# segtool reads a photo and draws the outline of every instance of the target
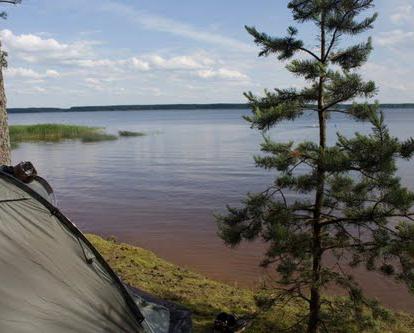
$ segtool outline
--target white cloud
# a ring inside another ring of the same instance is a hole
[[[33,85],[33,84],[29,86],[25,86],[19,85],[15,87],[10,87],[13,89],[13,93],[20,97],[21,98],[20,94],[21,95],[33,95],[38,96],[41,94],[44,96],[51,91],[48,90],[50,89],[46,89],[37,85]]]
[[[12,68],[8,68],[5,72],[6,76],[15,78],[16,77],[32,79],[57,78],[61,75],[55,70],[48,70],[43,73],[38,72],[32,69],[20,67],[10,67]]]
[[[1,31],[1,37],[3,41],[7,46],[7,47],[22,51],[32,52],[43,51],[53,52],[58,51],[65,51],[70,47],[66,44],[61,44],[54,39],[42,39],[41,37],[31,34],[14,35],[12,31],[6,29]]]
[[[235,70],[230,70],[225,68],[221,68],[217,70],[209,69],[205,70],[201,70],[197,72],[198,76],[205,79],[216,78],[222,79],[239,80],[247,80],[248,76],[240,72]]]
[[[377,43],[381,46],[391,47],[400,44],[411,45],[414,41],[414,31],[407,31],[399,29],[396,29],[391,31],[385,32],[379,34],[376,40]]]
[[[102,58],[99,51],[96,47],[96,42],[87,41],[63,42],[56,38],[45,37],[31,33],[23,34],[16,34],[10,30],[1,30],[0,36],[6,49],[10,52],[11,67],[7,72],[7,77],[15,82],[25,79],[27,84],[38,82],[53,87],[55,87],[46,80],[61,77],[62,86],[81,76],[86,79],[74,85],[98,91],[103,91],[124,93],[119,86],[124,82],[131,82],[138,80],[136,71],[144,73],[148,72],[148,75],[140,75],[139,80],[144,81],[147,85],[160,84],[167,76],[170,81],[178,80],[183,83],[198,77],[200,83],[206,79],[211,79],[234,82],[246,82],[249,78],[232,62],[236,68],[229,69],[225,67],[226,61],[213,56],[205,51],[200,50],[191,54],[174,54],[167,56],[163,54],[153,53],[124,57]],[[47,67],[55,66],[59,71]]]
[[[12,31],[5,29],[0,31],[0,37],[6,50],[10,51],[12,56],[17,56],[21,59],[27,62],[43,62],[53,60],[60,62],[70,61],[75,59],[84,59],[92,54],[91,47],[97,44],[97,42],[91,41],[79,41],[71,43],[62,43],[52,38],[42,38],[41,36],[33,34],[27,34],[15,35]]]
[[[213,65],[217,62],[216,61],[202,54],[174,56],[169,58],[156,54],[150,54],[152,55],[136,56],[124,59],[113,60],[109,59],[88,59],[74,60],[66,63],[83,68],[95,69],[96,68],[105,67],[112,71],[127,71],[133,69],[141,71],[158,70],[193,70],[204,69]]]
[[[369,62],[363,67],[362,72],[367,79],[374,80],[380,89],[381,99],[382,102],[399,102],[412,101],[412,93],[414,90],[414,83],[412,80],[413,68],[409,66],[405,66],[393,61],[389,59],[378,62]]]
[[[69,63],[77,66],[87,68],[106,67],[111,67],[117,64],[117,62],[112,60],[106,59],[83,59],[79,60],[74,60],[70,62]]]
[[[60,76],[60,73],[58,71],[54,70],[47,70],[45,74],[47,75],[45,76],[52,78],[56,78]]]
[[[192,39],[200,42],[218,45],[228,48],[234,48],[240,51],[251,51],[252,49],[251,45],[235,39],[216,33],[198,29],[191,25],[158,15],[144,11],[137,10],[131,6],[111,1],[107,1],[100,9],[113,14],[117,14],[124,19],[127,19],[138,24],[146,29],[156,31],[162,32]]]
[[[391,16],[390,18],[393,23],[397,24],[412,23],[414,20],[414,6],[411,4],[407,3],[397,7],[394,12]]]
[[[247,69],[245,62],[228,57],[222,58],[215,53],[201,49],[191,53],[177,53],[172,50],[140,54],[129,51],[115,52],[110,48],[97,47],[97,41],[71,41],[61,40],[58,35],[31,33],[18,34],[10,30],[1,30],[0,35],[4,47],[9,53],[9,69],[5,72],[10,106],[48,105],[93,104],[98,100],[108,104],[137,103],[136,99],[148,102],[152,99],[163,103],[186,101],[195,102],[210,89],[215,89],[211,84],[210,79],[220,83],[224,87],[222,100],[232,101],[240,98],[240,89],[234,85],[250,82],[248,76],[244,73]],[[186,86],[190,84],[198,88],[197,93],[190,94]],[[231,61],[231,69],[225,65]],[[71,96],[76,95],[78,99]],[[177,96],[177,91],[181,91]]]
[[[84,83],[85,81],[86,86],[90,88],[98,91],[102,91],[104,89],[104,85],[102,81],[96,78],[88,77],[89,78],[85,78]]]
[[[25,34],[17,35],[8,29],[0,31],[0,38],[2,41],[5,49],[9,51],[12,58],[16,57],[21,60],[28,63],[41,63],[67,65],[88,69],[92,69],[105,67],[112,71],[123,71],[131,68],[141,71],[146,71],[150,70],[152,65],[157,68],[170,69],[186,68],[196,66],[195,61],[189,56],[182,56],[166,59],[156,55],[150,56],[148,60],[138,57],[133,57],[125,59],[99,59],[96,52],[93,47],[98,42],[88,41],[79,41],[72,43],[64,43],[52,38],[44,38],[38,35],[32,34]],[[26,73],[26,75],[36,75],[33,73]]]
[[[149,58],[150,63],[156,68],[159,69],[182,70],[200,69],[210,65],[214,65],[215,61],[205,56],[199,55],[195,55],[191,56],[187,55],[181,56],[177,56],[169,58],[165,58],[161,56],[157,55],[151,55]]]
[[[131,63],[133,68],[142,71],[146,71],[150,70],[150,64],[147,62],[143,60],[136,57],[134,57],[130,59],[130,63]]]
[[[48,91],[44,88],[40,87],[33,87],[32,89],[34,94],[35,93],[44,93]],[[30,93],[30,91],[27,92]]]

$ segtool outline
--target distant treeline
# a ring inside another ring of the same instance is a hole
[[[79,106],[67,108],[9,108],[8,111],[10,113],[27,113],[50,112],[83,112],[106,111],[136,111],[159,110],[192,110],[197,109],[201,110],[214,109],[244,109],[248,108],[247,104],[239,104],[218,103],[214,104],[173,104],[151,105],[120,105],[98,106]]]
[[[173,104],[151,105],[122,105],[100,106],[81,106],[66,108],[9,108],[8,113],[30,113],[53,112],[82,112],[105,111],[135,111],[158,110],[191,110],[226,109],[247,109],[249,105],[240,103],[218,103],[214,104]],[[414,109],[414,103],[406,103],[402,104],[381,104],[381,108],[394,109]],[[348,105],[344,105],[340,106],[345,109]]]

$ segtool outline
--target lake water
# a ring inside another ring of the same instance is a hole
[[[262,191],[272,180],[275,175],[255,167],[252,157],[258,153],[258,146],[262,139],[257,131],[249,129],[249,125],[242,119],[242,115],[248,114],[249,110],[170,110],[161,111],[16,114],[10,114],[10,124],[63,123],[106,127],[107,132],[115,133],[119,130],[144,131],[148,136],[133,138],[122,138],[116,141],[83,144],[79,142],[45,143],[25,143],[13,152],[13,161],[30,160],[35,164],[40,174],[47,178],[55,189],[59,205],[66,214],[85,232],[91,232],[106,236],[115,236],[120,240],[150,249],[165,259],[200,272],[210,277],[232,283],[251,286],[256,285],[265,272],[257,267],[264,249],[258,244],[244,244],[236,250],[226,248],[217,236],[213,213],[223,212],[226,204],[237,205],[247,192]],[[359,279],[369,295],[376,296],[384,303],[398,309],[414,311],[414,296],[410,296],[404,287],[375,274],[358,271]],[[276,139],[286,141],[291,140],[317,139],[316,118],[310,114],[293,123],[283,123],[270,134]],[[392,134],[402,138],[413,136],[414,110],[386,110],[385,114]],[[331,143],[338,130],[350,136],[356,131],[366,132],[369,128],[367,124],[353,122],[341,115],[333,117],[330,121],[329,130]],[[404,183],[414,191],[414,171],[412,162],[400,163],[400,173]]]

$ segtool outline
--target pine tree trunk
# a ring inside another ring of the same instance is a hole
[[[0,66],[0,165],[11,165],[11,155],[10,142],[8,122],[8,117],[6,107],[6,97],[5,92],[3,72]]]
[[[321,306],[320,295],[321,266],[322,256],[321,231],[320,220],[324,194],[325,182],[325,173],[322,166],[318,166],[317,175],[317,180],[318,184],[315,202],[315,206],[313,226],[313,244],[312,251],[313,255],[312,272],[312,285],[311,290],[310,313],[308,328],[308,333],[315,333],[319,332],[320,322],[320,310]],[[319,114],[320,136],[320,153],[321,159],[323,159],[326,142],[326,121],[324,112],[320,111]],[[323,80],[322,78],[320,86],[323,87]],[[323,102],[320,106],[323,107]]]
[[[311,296],[309,308],[310,312],[308,326],[308,333],[318,333],[321,322],[321,294],[320,296],[321,264],[323,251],[321,241],[321,228],[320,221],[324,197],[325,181],[325,173],[323,163],[319,163],[317,169],[317,189],[315,199],[315,207],[313,219],[313,240],[312,253],[313,257],[312,270],[312,277]],[[319,146],[320,152],[320,161],[323,161],[326,147],[326,120],[324,108],[324,77],[319,77],[318,102],[318,116],[320,133],[319,134],[320,142]],[[323,64],[325,61],[326,44],[325,27],[325,16],[322,12],[321,19],[321,60]]]

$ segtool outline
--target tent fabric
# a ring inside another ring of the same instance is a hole
[[[29,184],[27,184],[28,187],[41,196],[51,204],[55,206],[56,206],[56,199],[53,191],[47,181],[40,177],[36,176],[34,180]]]
[[[4,178],[0,180],[1,197],[0,202],[0,257],[2,268],[0,272],[0,332],[145,332],[140,322],[142,318],[138,310],[133,309],[122,292],[121,286],[113,274],[97,259],[96,254],[79,235],[75,235],[52,214],[43,204]]]
[[[171,333],[192,333],[191,312],[181,306],[157,298],[138,289],[124,285],[95,248],[89,242],[81,232],[54,206],[54,196],[49,187],[44,188],[45,181],[35,181],[28,185],[24,184],[0,168],[0,332],[24,333],[29,332],[39,333],[60,332],[64,333],[75,332],[126,332]]]
[[[130,287],[129,288],[136,302],[145,318],[145,321],[153,328],[154,332],[179,333],[192,333],[192,315],[190,311],[184,307],[168,301],[160,299],[150,294],[136,288]],[[169,328],[167,329],[165,324],[166,320],[166,314],[167,310],[169,314]]]
[[[38,332],[46,333],[59,332],[92,332],[153,332],[144,319],[135,302],[119,279],[80,231],[55,208],[25,185],[7,174],[0,171],[0,332],[11,332],[15,333]]]

